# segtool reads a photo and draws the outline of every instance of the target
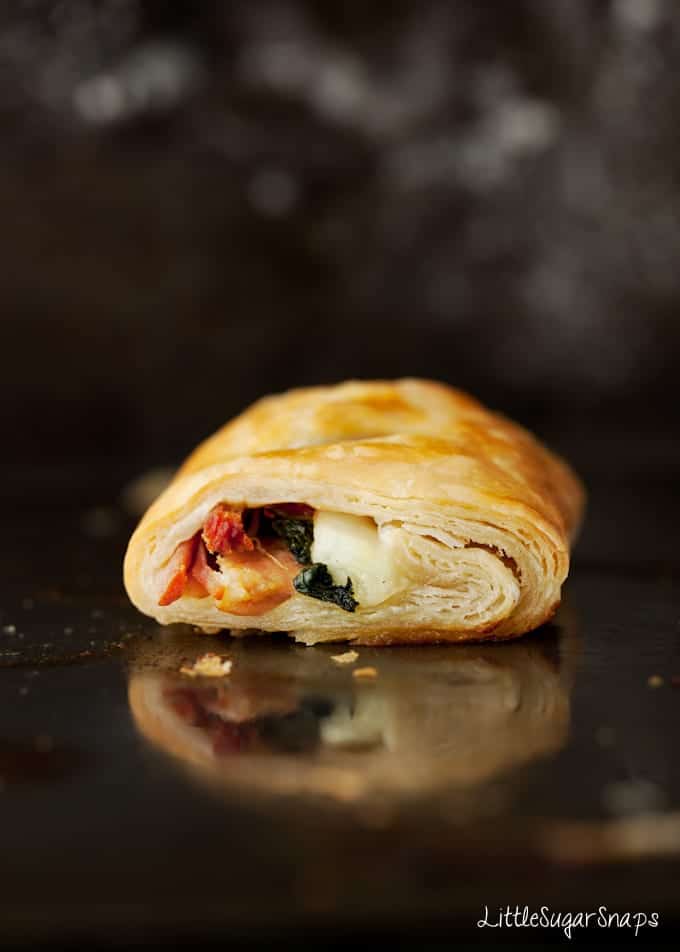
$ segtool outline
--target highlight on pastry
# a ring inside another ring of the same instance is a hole
[[[399,647],[390,652],[360,648],[357,665],[372,664],[380,676],[369,680],[352,678],[352,666],[339,666],[331,660],[332,648],[318,647],[301,652],[282,652],[265,638],[253,643],[236,642],[230,651],[231,669],[227,678],[186,678],[179,673],[183,653],[164,644],[162,662],[133,664],[128,686],[130,710],[139,732],[156,746],[175,757],[200,780],[228,790],[246,788],[268,794],[309,793],[350,801],[374,794],[427,794],[442,788],[465,791],[520,765],[558,751],[567,740],[574,655],[564,651],[559,661],[554,657],[549,640],[534,640],[496,646],[441,645],[424,652],[415,647]],[[196,641],[184,635],[184,649]]]
[[[349,382],[333,386],[301,389],[260,400],[200,445],[145,514],[130,541],[124,567],[126,590],[137,607],[163,624],[186,621],[210,632],[288,631],[299,642],[346,641],[363,644],[501,639],[521,635],[548,620],[557,608],[569,565],[570,544],[580,520],[584,491],[571,469],[521,427],[490,411],[466,394],[430,380],[405,379],[392,382]]]

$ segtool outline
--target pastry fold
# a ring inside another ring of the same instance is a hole
[[[545,622],[556,611],[569,566],[570,544],[580,520],[584,496],[580,482],[568,466],[521,427],[492,412],[467,395],[442,384],[426,380],[406,379],[395,381],[355,382],[298,390],[260,400],[201,444],[186,460],[167,489],[149,508],[130,540],[124,566],[125,587],[135,606],[161,623],[186,622],[208,631],[286,631],[303,643],[345,640],[361,644],[456,641],[519,636]],[[301,518],[308,545],[297,548],[278,527],[273,542],[257,537],[290,513]],[[264,564],[264,582],[257,576]]]

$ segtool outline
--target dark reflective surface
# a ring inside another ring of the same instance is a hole
[[[598,907],[657,910],[665,923],[675,922],[680,849],[678,736],[680,597],[676,543],[664,528],[678,519],[673,459],[652,480],[642,467],[626,484],[617,479],[627,451],[610,447],[604,461],[587,449],[590,511],[563,605],[553,625],[511,645],[360,649],[357,666],[375,666],[376,681],[360,682],[330,659],[345,646],[302,648],[282,637],[244,640],[196,635],[185,627],[164,630],[136,613],[121,591],[120,564],[131,523],[118,495],[128,476],[119,470],[54,472],[42,496],[30,488],[46,476],[28,470],[6,481],[7,514],[0,568],[3,583],[0,624],[0,846],[0,911],[5,935],[101,942],[203,936],[222,943],[240,937],[340,936],[355,928],[422,936],[424,930],[472,933],[484,905],[549,903],[555,910]],[[222,681],[181,676],[178,668],[208,650],[233,659],[232,674]],[[660,688],[648,686],[651,674],[663,678]]]

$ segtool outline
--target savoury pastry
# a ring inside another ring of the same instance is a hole
[[[287,631],[304,644],[345,639],[362,645],[516,637],[540,625],[554,614],[569,567],[569,545],[580,519],[583,497],[580,483],[568,466],[519,426],[491,412],[464,393],[432,381],[405,379],[392,382],[358,382],[298,390],[262,399],[201,444],[146,513],[129,543],[124,570],[127,593],[138,608],[164,624],[186,621],[208,631]]]

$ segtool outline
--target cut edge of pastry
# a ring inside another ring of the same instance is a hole
[[[252,549],[224,556],[207,553],[214,566],[210,578],[218,586],[215,570],[230,581],[226,591],[197,591],[188,568],[189,589],[167,604],[159,604],[167,587],[171,562],[180,547],[192,540],[197,547],[204,547],[205,523],[218,507],[249,514],[278,509],[277,494],[273,490],[267,503],[252,496],[244,485],[238,491],[219,480],[185,518],[162,525],[143,545],[133,538],[125,565],[126,585],[136,606],[162,623],[185,622],[210,632],[230,628],[236,635],[245,630],[286,631],[303,644],[343,640],[360,644],[414,643],[510,637],[532,629],[552,615],[559,603],[560,587],[568,571],[568,551],[555,552],[555,540],[549,526],[534,527],[531,536],[523,532],[519,515],[515,527],[477,524],[464,509],[450,508],[446,527],[416,511],[404,511],[395,520],[378,500],[362,499],[361,514],[341,508],[327,509],[318,500],[319,486],[313,502],[287,499],[285,505],[302,505],[313,510],[314,539],[308,564],[296,562],[279,538],[268,538],[264,545],[255,537]],[[327,569],[334,586],[357,603],[349,611],[333,599],[326,601],[297,590],[300,577],[310,565],[321,564]],[[250,584],[252,567],[273,570],[274,581]],[[541,601],[551,592],[539,618],[531,596],[541,578]],[[237,575],[232,579],[230,559],[237,563]],[[338,556],[333,558],[334,541]]]
[[[234,633],[285,631],[302,643],[345,641],[361,644],[416,643],[510,638],[534,629],[554,615],[569,567],[569,545],[580,523],[585,494],[571,468],[521,427],[489,411],[472,398],[440,383],[409,378],[398,381],[354,381],[263,398],[196,448],[166,491],[152,504],[131,539],[123,566],[126,587],[134,605],[163,624],[183,621],[210,633],[229,628]],[[308,522],[298,541],[272,527],[274,517],[295,521],[295,512]]]

